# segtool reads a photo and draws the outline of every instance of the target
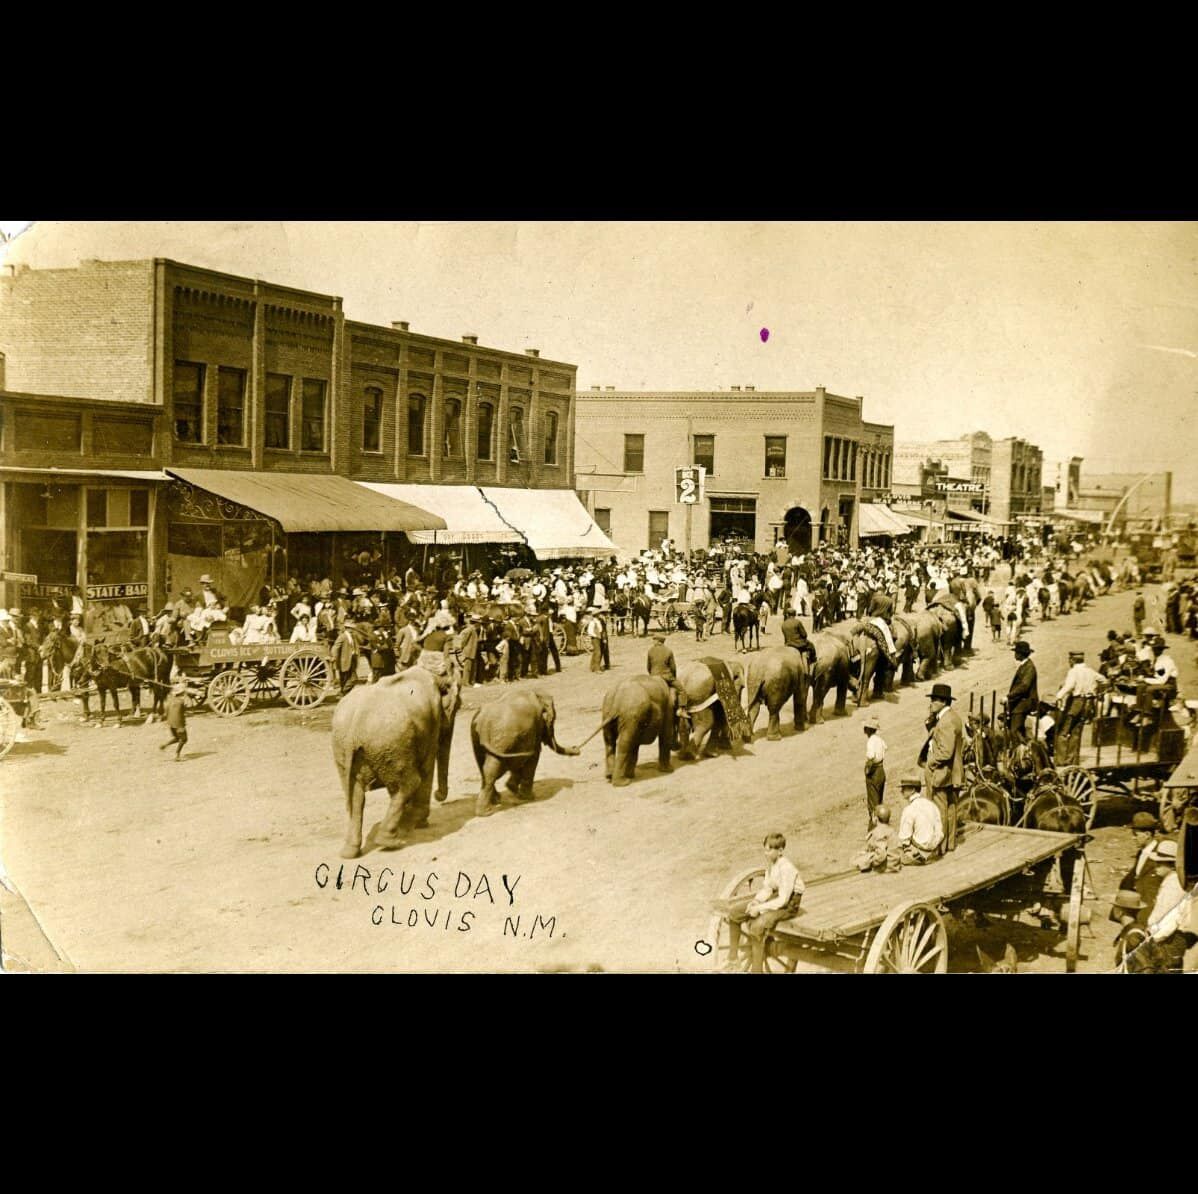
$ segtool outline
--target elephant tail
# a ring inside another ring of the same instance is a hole
[[[764,675],[755,675],[752,680],[746,684],[745,693],[745,704],[747,708],[751,708],[756,701],[764,699],[762,691],[764,686]]]
[[[576,754],[580,752],[582,747],[603,731],[610,724],[618,720],[619,714],[613,714],[600,722],[599,726],[581,742],[576,746],[572,748],[560,748],[554,743],[554,748],[558,753],[565,754]]]

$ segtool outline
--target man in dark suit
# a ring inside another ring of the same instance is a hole
[[[1039,701],[1037,671],[1030,658],[1033,649],[1028,642],[1021,640],[1014,644],[1015,657],[1019,662],[1006,698],[1009,730],[1020,739],[1024,739],[1026,718],[1037,708]]]
[[[957,827],[957,796],[964,779],[963,763],[964,727],[960,716],[952,707],[953,698],[950,686],[937,682],[930,691],[931,711],[927,724],[929,735],[921,752],[920,761],[925,764],[925,789],[940,811],[944,832],[941,853],[955,850]]]
[[[658,634],[654,636],[653,644],[649,649],[647,659],[647,670],[649,675],[661,677],[670,689],[672,704],[670,723],[670,733],[672,734],[677,715],[677,708],[682,695],[677,685],[676,664],[673,651],[667,646],[664,635]]]

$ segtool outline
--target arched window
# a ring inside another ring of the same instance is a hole
[[[366,452],[379,452],[381,448],[381,429],[383,414],[383,403],[384,397],[382,388],[372,386],[365,389],[363,411],[362,438],[362,450]]]
[[[447,397],[444,402],[444,458],[460,458],[462,454],[462,401],[455,397]]]
[[[558,465],[558,414],[554,411],[547,411],[545,415],[545,427],[544,464],[549,465]]]
[[[408,456],[424,456],[424,431],[426,408],[426,398],[423,394],[414,393],[409,396],[408,427]]]
[[[509,462],[518,464],[522,459],[524,452],[524,412],[522,407],[512,406],[509,413],[510,444],[509,451]]]
[[[493,461],[493,430],[494,408],[491,402],[479,402],[477,410],[477,425],[476,456],[479,461]]]

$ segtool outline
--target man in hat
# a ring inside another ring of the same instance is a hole
[[[176,745],[175,761],[181,761],[182,751],[188,740],[186,725],[186,697],[187,686],[185,680],[179,680],[172,686],[170,694],[164,702],[163,713],[172,738],[160,745],[159,750],[166,750],[172,745]]]
[[[590,671],[597,673],[604,671],[603,662],[603,640],[604,628],[598,616],[597,606],[587,606],[582,633],[589,637],[591,644],[591,652]]]
[[[864,722],[863,730],[865,737],[865,780],[868,822],[867,831],[873,829],[877,820],[877,809],[883,802],[886,783],[886,775],[884,765],[886,745],[880,734],[880,723],[876,715],[870,715]]]
[[[1026,718],[1036,707],[1039,701],[1037,670],[1030,657],[1034,650],[1029,643],[1022,639],[1014,645],[1015,657],[1019,662],[1006,698],[1008,729],[1021,740],[1026,737]]]
[[[0,608],[0,678],[10,678],[15,677],[23,648],[23,637],[19,627],[9,610]]]
[[[1158,638],[1152,644],[1152,675],[1147,678],[1147,684],[1166,689],[1167,699],[1170,704],[1176,698],[1178,685],[1178,669],[1176,663],[1168,653],[1166,645],[1163,640]]]
[[[680,701],[684,700],[684,695],[677,685],[676,661],[673,653],[666,643],[665,635],[653,634],[653,641],[647,653],[647,670],[649,675],[661,677],[669,688],[672,702],[670,726],[674,726]]]
[[[930,715],[926,723],[929,733],[919,760],[925,763],[925,780],[928,793],[940,812],[944,833],[942,853],[955,850],[957,831],[957,796],[964,779],[963,763],[964,727],[960,716],[952,706],[953,698],[951,687],[942,683],[933,684],[930,694]]]
[[[1135,861],[1119,883],[1122,889],[1135,889],[1138,881],[1148,866],[1154,854],[1159,826],[1156,816],[1145,810],[1134,813],[1131,824],[1131,831],[1137,852]]]
[[[1056,693],[1055,702],[1062,714],[1057,728],[1054,761],[1062,765],[1078,763],[1080,752],[1082,727],[1105,681],[1101,674],[1086,665],[1083,651],[1069,651],[1070,667],[1060,690]]]
[[[906,802],[901,815],[897,841],[903,863],[910,865],[923,865],[936,855],[943,843],[943,823],[939,807],[924,793],[922,777],[913,773],[904,777],[899,783]]]
[[[1135,889],[1122,888],[1115,893],[1109,918],[1120,926],[1114,945],[1116,966],[1131,972],[1155,969],[1149,933],[1139,921],[1144,913],[1143,901]]]

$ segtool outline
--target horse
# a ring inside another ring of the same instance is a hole
[[[737,653],[745,653],[751,649],[760,650],[760,629],[758,612],[751,604],[739,603],[733,607],[732,620],[735,634],[734,643]],[[751,639],[754,646],[748,646]]]
[[[47,663],[49,672],[49,691],[53,692],[61,689],[64,670],[71,664],[78,647],[77,641],[60,629],[54,628],[47,635],[38,649],[39,658]]]
[[[629,610],[631,618],[633,635],[637,637],[644,637],[648,635],[653,606],[651,599],[644,593],[636,593],[629,602]]]
[[[113,646],[103,642],[85,644],[81,664],[84,678],[95,683],[100,699],[100,726],[106,723],[107,698],[110,693],[119,724],[122,720],[118,691],[126,687],[131,695],[132,713],[136,714],[141,708],[140,694],[143,684],[152,688],[153,702],[150,717],[152,721],[163,715],[165,698],[172,666],[171,657],[158,647],[130,648],[128,644]],[[85,718],[91,718],[87,691],[82,694]]]
[[[610,605],[612,618],[617,635],[624,635],[629,612],[629,605],[627,595],[623,590],[617,589],[612,597]]]

